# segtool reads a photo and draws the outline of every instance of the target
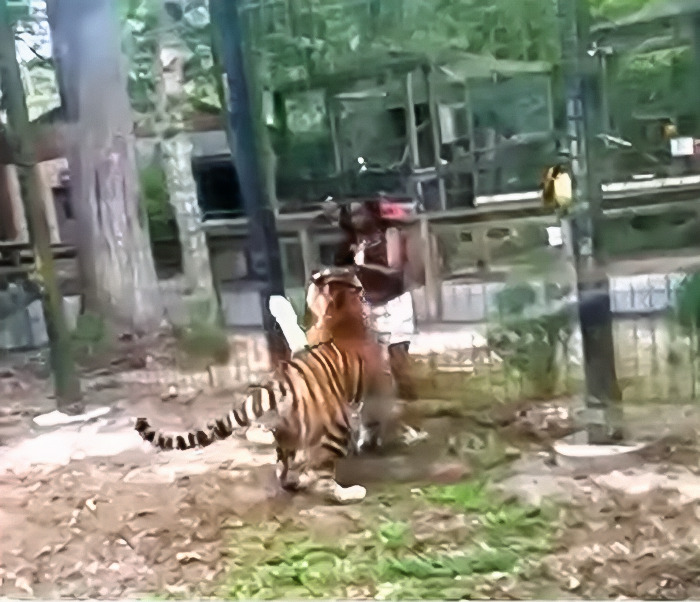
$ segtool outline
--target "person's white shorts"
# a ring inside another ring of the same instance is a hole
[[[381,341],[388,344],[411,340],[416,331],[415,324],[415,319],[412,298],[408,291],[400,296],[391,300],[384,304],[372,307],[371,312],[374,327],[379,336]]]

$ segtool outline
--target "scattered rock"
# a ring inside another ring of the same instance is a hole
[[[437,464],[432,467],[429,474],[429,480],[432,482],[442,484],[449,484],[459,482],[459,481],[469,477],[471,473],[471,469],[465,465],[460,463],[449,463],[447,464]]]
[[[185,564],[194,561],[201,561],[202,557],[198,553],[194,552],[182,552],[176,554],[176,558],[180,563]]]
[[[163,393],[161,397],[162,401],[167,401],[172,400],[177,398],[179,394],[178,389],[175,385],[169,385],[167,392]]]

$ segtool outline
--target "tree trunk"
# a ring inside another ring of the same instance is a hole
[[[192,143],[187,134],[180,133],[161,142],[163,163],[170,200],[175,216],[181,248],[183,270],[188,290],[202,299],[206,306],[199,317],[208,323],[213,323],[218,317],[218,301],[214,287],[206,237],[202,229],[202,221],[200,209],[197,202],[197,190],[191,167]]]
[[[18,238],[20,231],[15,214],[17,205],[15,197],[14,182],[10,182],[12,177],[14,180],[14,166],[8,166],[0,164],[0,240],[5,241],[13,241]]]
[[[17,61],[13,27],[9,18],[7,0],[0,0],[0,88],[7,113],[9,135],[17,164],[22,199],[24,204],[35,255],[36,275],[42,289],[42,299],[45,322],[50,345],[51,361],[54,377],[55,390],[59,409],[67,411],[81,409],[71,405],[79,401],[81,396],[80,382],[75,371],[70,336],[63,309],[63,300],[59,290],[56,278],[45,203],[43,203],[41,185],[24,90]]]
[[[202,216],[198,203],[196,183],[192,171],[192,155],[193,145],[188,135],[184,131],[184,107],[187,101],[184,86],[184,61],[187,53],[179,39],[172,34],[161,34],[156,59],[156,71],[159,75],[156,85],[157,92],[156,107],[156,127],[160,140],[162,164],[168,189],[169,199],[176,220],[182,256],[182,266],[188,290],[203,301],[197,318],[208,323],[215,323],[219,316],[218,298],[214,286],[206,236],[202,229]],[[161,30],[170,31],[174,25],[161,8]]]
[[[81,236],[78,243],[86,306],[117,326],[135,331],[148,332],[159,326],[163,311],[151,249],[145,211],[141,204],[135,157],[134,128],[128,96],[125,68],[121,52],[118,17],[112,0],[52,0],[47,6],[64,107],[72,123],[68,129],[67,139],[72,204]]]

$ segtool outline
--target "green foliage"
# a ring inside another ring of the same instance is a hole
[[[160,3],[147,0],[123,0],[120,4],[121,20],[123,24],[122,35],[122,44],[130,66],[128,86],[133,107],[142,120],[149,114],[154,113],[157,101],[156,84],[158,80],[157,63],[157,50],[164,41],[181,49],[185,52],[184,75],[185,107],[178,107],[186,115],[196,112],[217,113],[221,110],[216,71],[211,50],[211,33],[208,11],[205,7],[190,2],[181,18],[173,26],[166,28],[160,27]]]
[[[492,502],[491,498],[484,482],[480,481],[468,481],[451,485],[430,487],[424,490],[425,496],[427,500],[436,503],[450,506],[461,511],[471,512],[481,510],[488,509]]]
[[[251,52],[265,56],[262,80],[275,85],[348,69],[361,71],[366,65],[398,53],[418,53],[423,56],[436,56],[454,50],[488,54],[497,58],[524,60],[556,60],[559,54],[554,3],[535,0],[399,0],[384,0],[375,4],[368,3],[367,11],[359,10],[356,2],[330,2],[312,0],[303,4],[289,3],[289,12],[270,10],[256,2],[245,3],[242,15]]]
[[[531,386],[533,395],[537,397],[549,397],[555,392],[560,372],[557,356],[561,348],[565,346],[571,335],[571,322],[569,312],[566,308],[562,309],[538,311],[536,307],[536,294],[534,288],[527,284],[521,283],[507,287],[497,295],[497,302],[499,323],[490,328],[487,337],[489,347],[502,357],[506,371],[524,377]]]
[[[589,4],[592,16],[597,19],[613,20],[633,14],[655,0],[589,0]]]
[[[484,529],[485,541],[489,547],[497,548],[502,547],[525,552],[546,552],[550,545],[549,539],[552,519],[556,508],[545,504],[541,507],[527,505],[511,500],[505,501],[491,490],[484,481],[467,481],[453,485],[428,487],[425,491],[426,499],[468,513],[475,512],[478,516],[478,520]]]
[[[694,273],[685,276],[679,285],[676,293],[675,312],[676,318],[682,329],[689,335],[696,335],[698,327],[700,323],[700,273]]]
[[[97,351],[104,350],[109,341],[108,332],[105,320],[100,315],[90,312],[86,312],[79,315],[76,322],[76,326],[72,334],[72,342],[74,350],[80,355],[91,355]]]
[[[394,522],[387,522],[381,525],[377,532],[377,536],[388,549],[398,549],[406,546],[410,531],[410,526],[407,522],[400,521]]]
[[[550,550],[555,516],[547,506],[535,507],[503,499],[483,483],[465,482],[455,485],[429,487],[419,491],[407,507],[407,494],[404,490],[381,495],[386,508],[390,508],[391,519],[376,517],[377,501],[369,498],[357,519],[358,524],[343,537],[326,544],[308,538],[308,530],[299,525],[289,530],[290,522],[284,521],[275,529],[253,525],[237,529],[233,546],[237,563],[229,576],[224,595],[236,599],[246,599],[358,597],[381,599],[459,599],[469,592],[489,593],[491,585],[505,573],[514,578],[524,575],[528,566]],[[452,513],[465,513],[473,529],[450,544],[439,543],[438,539],[416,541],[413,522],[402,517],[436,510],[443,517]]]
[[[102,342],[106,336],[106,328],[105,323],[101,316],[90,312],[86,312],[78,316],[75,329],[73,333],[73,337],[76,341],[94,344]]]
[[[499,314],[506,317],[519,316],[523,314],[527,308],[533,306],[536,301],[536,290],[528,284],[524,283],[517,283],[498,292],[496,296],[496,301]]]
[[[152,241],[177,239],[177,230],[174,224],[174,213],[169,201],[169,195],[164,170],[159,166],[152,164],[141,169],[139,173],[142,197],[145,204]]]
[[[644,136],[640,121],[634,117],[635,114],[665,116],[675,120],[680,116],[695,115],[694,73],[693,56],[688,45],[641,53],[630,53],[621,60],[615,81],[611,87],[611,110],[622,135],[639,145],[649,145]],[[664,140],[658,139],[657,146],[664,145]]]

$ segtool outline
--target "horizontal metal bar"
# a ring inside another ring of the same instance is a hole
[[[483,218],[493,215],[500,223],[529,222],[543,222],[556,224],[558,220],[555,214],[541,214],[542,208],[539,190],[519,193],[509,193],[497,195],[477,197],[476,206],[429,212],[426,218],[431,222],[451,221],[462,218],[468,221],[491,221]],[[688,208],[700,203],[700,175],[671,178],[657,179],[647,182],[622,182],[603,185],[605,198],[605,189],[617,194],[607,200],[623,200],[626,196],[620,196],[621,191],[657,194],[662,191],[671,193],[698,189],[698,200],[666,201],[641,205],[631,205],[603,209],[604,216],[610,218],[638,215],[651,215],[671,209]],[[206,220],[201,227],[212,234],[217,230],[229,231],[240,230],[244,236],[248,218],[240,218]],[[309,221],[321,214],[319,210],[313,211],[283,214],[277,215],[277,222],[280,228],[292,228]],[[508,213],[522,213],[511,217],[504,215]]]

